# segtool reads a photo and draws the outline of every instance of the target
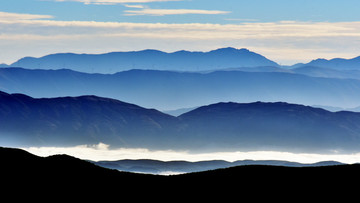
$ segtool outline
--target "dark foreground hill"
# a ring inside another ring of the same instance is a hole
[[[332,198],[340,194],[346,194],[349,198],[356,189],[356,185],[360,180],[360,165],[345,165],[321,167],[304,167],[300,168],[272,166],[243,166],[211,171],[174,176],[160,176],[126,173],[99,167],[85,161],[64,155],[58,155],[44,158],[36,156],[19,149],[0,148],[1,174],[3,190],[5,196],[12,192],[18,194],[23,194],[33,193],[26,198],[34,197],[41,198],[41,195],[57,195],[50,198],[68,198],[81,197],[85,199],[98,198],[126,198],[131,197],[135,200],[144,200],[168,198],[185,199],[197,197],[206,200],[216,197],[233,198],[239,195],[243,198],[248,197],[260,199],[284,198],[289,195],[297,195],[301,198],[312,197],[308,195],[318,195],[324,199]]]

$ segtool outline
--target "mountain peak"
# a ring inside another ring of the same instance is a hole
[[[227,47],[223,48],[220,48],[209,52],[220,53],[218,52],[225,53],[255,53],[253,52],[252,52],[245,48],[237,49],[233,47]]]
[[[304,64],[310,66],[314,66],[322,68],[327,68],[339,70],[360,70],[360,56],[350,59],[338,58],[336,58],[328,60],[328,59],[321,58],[314,60],[307,64]]]

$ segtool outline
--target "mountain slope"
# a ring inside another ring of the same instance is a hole
[[[72,97],[45,99],[36,99],[20,94],[8,94],[1,91],[0,98],[0,138],[3,143],[12,142],[20,145],[41,146],[45,145],[56,146],[68,146],[103,143],[109,144],[113,147],[127,147],[157,149],[174,149],[199,151],[206,150],[214,151],[241,150],[273,150],[294,152],[330,152],[334,150],[352,152],[358,151],[360,144],[360,113],[346,112],[338,112],[334,113],[319,109],[306,106],[284,103],[265,103],[261,102],[240,104],[241,103],[220,103],[201,107],[177,117],[164,114],[156,110],[145,108],[111,99],[92,96]]]
[[[320,109],[306,106],[283,103],[269,103],[258,102],[249,104],[229,103],[221,103],[205,106],[184,114],[179,117],[187,126],[186,133],[192,135],[194,139],[193,143],[201,140],[206,139],[208,143],[217,143],[214,147],[239,148],[252,150],[255,149],[267,149],[291,151],[315,151],[324,149],[343,150],[356,150],[360,145],[360,114],[349,112],[338,112],[334,113]]]
[[[172,53],[167,53],[155,50],[146,50],[134,52],[116,52],[104,54],[74,54],[70,53],[58,54],[54,54],[38,58],[26,57],[12,64],[13,67],[22,67],[32,69],[70,69],[82,72],[93,73],[114,73],[126,70],[135,69],[169,70],[178,71],[193,71],[212,70],[225,68],[238,67],[276,66],[279,66],[275,62],[271,61],[260,55],[245,49],[224,48],[206,52],[198,52],[180,51]]]
[[[304,65],[304,66],[297,68],[291,70],[291,72],[299,74],[307,75],[313,77],[335,78],[350,79],[355,79],[360,80],[360,69],[358,70],[340,70],[329,68],[318,67],[314,66],[310,66]]]
[[[15,139],[14,142],[19,141],[28,144],[37,144],[41,143],[46,144],[60,145],[95,144],[100,142],[113,143],[114,146],[131,146],[135,143],[139,148],[143,142],[149,147],[153,144],[160,146],[165,132],[177,122],[176,118],[162,113],[156,110],[143,108],[138,106],[111,99],[103,98],[92,96],[70,97],[47,99],[36,99],[20,94],[8,94],[0,91],[0,129],[2,133],[1,139]],[[150,140],[156,140],[155,143]]]
[[[337,58],[329,60],[324,59],[320,59],[314,60],[306,65],[313,66],[324,68],[329,68],[339,70],[360,70],[360,56],[351,59],[347,59]]]
[[[108,169],[97,166],[89,162],[65,155],[56,155],[48,157],[39,157],[22,150],[13,148],[6,148],[0,147],[1,174],[3,187],[2,192],[3,197],[9,196],[14,199],[14,194],[24,194],[27,200],[32,199],[41,200],[44,193],[48,201],[49,195],[58,199],[69,200],[71,194],[71,199],[80,198],[83,200],[88,198],[94,200],[99,196],[90,195],[89,192],[93,194],[102,195],[101,199],[113,197],[114,192],[122,191],[124,195],[132,193],[134,187],[146,194],[145,188],[150,188],[153,181],[162,182],[163,177],[157,177],[150,175],[135,174]]]
[[[144,107],[164,110],[185,108],[226,101],[245,103],[257,101],[281,101],[309,105],[335,106],[345,108],[352,108],[360,105],[360,80],[324,78],[318,78],[289,73],[269,72],[218,71],[207,73],[174,72],[168,71],[132,70],[109,75],[103,74],[89,74],[66,70],[29,70],[17,68],[2,68],[0,72],[0,91],[5,91],[9,93],[21,93],[36,97],[49,97],[91,95],[112,98],[136,104]]]
[[[231,162],[223,161],[219,160],[203,161],[196,162],[178,161],[166,161],[150,160],[144,159],[146,160],[129,160],[107,161],[102,161],[94,162],[94,164],[107,168],[120,170],[121,171],[134,172],[154,174],[160,174],[185,173],[205,171],[218,169],[223,168],[227,168],[236,166],[253,165],[285,166],[294,167],[324,166],[342,165],[342,163],[330,161],[328,162],[322,162],[311,164],[303,164],[294,162],[282,161],[269,160],[261,161],[250,160],[246,160]]]

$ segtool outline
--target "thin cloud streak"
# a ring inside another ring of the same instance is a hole
[[[66,21],[44,20],[39,20],[39,18],[50,18],[53,16],[39,15],[33,15],[4,13],[0,13],[0,26],[5,28],[11,26],[11,30],[18,30],[18,34],[26,34],[30,25],[34,28],[40,28],[37,34],[42,35],[42,30],[48,31],[60,27],[66,27],[72,30],[55,31],[60,35],[67,34],[73,34],[79,30],[84,34],[92,33],[97,34],[101,33],[112,34],[117,34],[121,33],[128,34],[143,34],[147,36],[150,34],[154,36],[165,37],[184,38],[188,37],[193,38],[197,36],[202,39],[207,38],[211,39],[226,38],[243,39],[254,38],[258,39],[263,38],[300,37],[304,37],[308,38],[313,37],[360,37],[360,22],[340,22],[336,23],[320,22],[315,23],[309,22],[286,22],[264,23],[252,22],[254,23],[224,24],[207,24],[197,23],[177,24],[155,23],[138,23],[116,22],[77,21]],[[189,11],[179,11],[179,13],[185,13]],[[87,28],[92,30],[84,30],[80,29]],[[6,34],[5,30],[2,34]]]
[[[164,2],[179,1],[183,1],[181,0],[54,0],[57,2],[79,2],[89,5],[87,4],[104,5],[112,5],[116,4],[131,3],[143,3],[160,2]]]
[[[195,14],[214,15],[223,14],[227,14],[231,12],[227,11],[209,10],[205,10],[185,9],[157,9],[145,8],[147,9],[137,10],[126,10],[124,15],[130,16],[141,15],[161,16],[170,15],[176,15]]]
[[[142,9],[146,7],[142,5],[134,5],[124,4],[125,7],[130,8],[137,8]]]
[[[49,19],[54,18],[53,16],[49,15],[40,15],[30,14],[14,13],[4,12],[0,12],[0,21],[4,22],[6,21],[15,22],[21,20],[30,20],[45,19]]]

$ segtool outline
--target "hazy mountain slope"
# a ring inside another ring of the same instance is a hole
[[[325,78],[318,78],[289,73],[269,72],[216,71],[209,73],[195,73],[183,72],[132,70],[110,75],[81,73],[69,70],[58,70],[54,71],[40,70],[29,70],[17,68],[5,68],[0,70],[0,90],[12,93],[23,93],[35,97],[48,97],[94,95],[118,99],[149,108],[154,108],[162,110],[185,108],[226,101],[240,102],[244,103],[258,101],[281,101],[309,105],[335,106],[346,108],[352,108],[360,105],[360,81],[356,80]]]
[[[186,71],[193,71],[212,70],[224,68],[239,67],[275,66],[279,65],[272,61],[260,55],[245,49],[223,48],[207,52],[198,52],[180,51],[172,53],[167,53],[155,50],[148,50],[129,52],[116,52],[104,54],[74,54],[70,53],[54,54],[38,58],[26,57],[12,64],[13,67],[21,67],[33,69],[61,69],[65,68],[88,73],[113,73],[126,70],[135,69],[169,70]]]
[[[241,146],[242,149],[269,149],[291,151],[322,151],[322,149],[345,150],[356,150],[360,145],[360,114],[349,112],[338,112],[334,113],[320,109],[300,105],[296,105],[285,103],[266,103],[259,102],[255,103],[244,104],[234,103],[222,103],[205,106],[184,114],[179,117],[187,126],[186,133],[193,135],[193,144],[205,139],[210,143],[217,143],[212,147],[235,148]]]
[[[111,99],[90,96],[44,99],[35,99],[24,95],[16,94],[11,95],[1,92],[0,97],[0,138],[3,143],[10,142],[27,145],[37,146],[50,145],[72,146],[82,144],[95,144],[100,142],[109,144],[113,147],[142,147],[152,149],[174,149],[199,151],[206,150],[214,151],[235,150],[270,150],[312,152],[330,152],[334,150],[351,152],[358,151],[360,144],[360,113],[344,112],[333,113],[320,109],[299,105],[283,103],[264,103],[260,102],[244,104],[234,103],[220,103],[201,107],[177,117],[173,117],[152,109],[148,109]]]
[[[224,161],[219,160],[207,161],[191,162],[183,161],[170,161],[164,162],[166,161],[150,160],[119,160],[117,161],[102,161],[94,162],[94,164],[107,168],[121,170],[119,171],[135,172],[155,174],[174,173],[185,173],[203,171],[212,170],[221,168],[225,168],[229,167],[234,166],[232,163]]]
[[[284,161],[268,160],[259,161],[251,160],[246,160],[231,162],[223,161],[219,160],[203,161],[196,162],[178,161],[169,161],[147,160],[120,160],[116,161],[102,161],[94,162],[94,164],[107,168],[121,170],[119,171],[135,172],[155,174],[178,173],[183,173],[196,172],[226,168],[237,166],[250,165],[262,165],[281,166],[298,167],[319,166],[323,166],[342,165],[338,162],[327,161],[329,162],[322,162],[311,164],[304,164],[293,162]]]
[[[304,65],[304,66],[297,68],[291,70],[291,72],[299,74],[302,74],[307,75],[313,77],[335,78],[350,79],[355,79],[360,80],[360,69],[358,70],[340,70],[328,68],[324,68],[314,66],[310,66]],[[360,67],[360,62],[359,65]]]
[[[347,59],[337,58],[329,60],[324,59],[320,59],[314,60],[307,64],[307,65],[311,66],[315,66],[325,68],[330,68],[338,70],[360,70],[360,56],[351,59]]]
[[[1,139],[8,139],[27,144],[33,144],[37,145],[41,144],[64,145],[93,144],[101,142],[110,143],[114,146],[136,146],[141,147],[142,143],[148,147],[153,145],[160,146],[163,144],[168,136],[164,133],[177,124],[177,119],[155,110],[143,108],[135,105],[122,102],[116,100],[92,96],[70,97],[47,99],[34,99],[25,95],[15,94],[11,95],[1,92],[0,95],[0,129],[2,133]]]

